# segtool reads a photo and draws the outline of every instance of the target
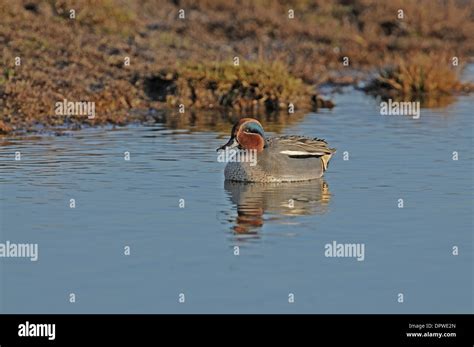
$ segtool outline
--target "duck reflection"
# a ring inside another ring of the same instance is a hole
[[[315,180],[302,182],[286,183],[245,183],[241,182],[225,181],[224,187],[229,196],[232,203],[236,205],[237,209],[237,217],[232,221],[233,225],[233,229],[236,234],[249,235],[256,235],[265,222],[264,214],[270,216],[272,221],[279,221],[283,222],[287,217],[323,214],[327,212],[331,196],[328,185],[323,178]]]

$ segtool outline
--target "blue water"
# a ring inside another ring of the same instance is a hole
[[[232,125],[217,117],[216,124],[204,132],[202,125],[179,126],[179,122],[160,122],[117,128],[97,128],[71,132],[64,136],[48,135],[4,138],[0,151],[0,242],[39,243],[39,259],[36,263],[23,258],[0,258],[0,311],[4,313],[111,313],[230,312],[381,313],[473,313],[473,149],[472,96],[460,96],[455,103],[440,109],[422,109],[421,118],[416,120],[406,116],[380,116],[378,101],[358,92],[350,90],[335,96],[335,109],[295,119],[282,127],[273,120],[263,122],[266,129],[281,129],[281,133],[323,137],[338,150],[323,180],[300,184],[268,185],[225,184],[223,174],[224,164],[218,163],[215,149],[226,141]],[[365,259],[325,257],[325,244],[333,242],[365,244]],[[14,161],[15,151],[21,151],[22,161]],[[76,199],[76,209],[69,208],[69,199]],[[131,161],[125,161],[122,154],[130,151]],[[453,151],[459,152],[459,161],[452,160]],[[453,246],[459,246],[459,255],[452,255]],[[399,292],[404,294],[404,303],[397,302]],[[295,303],[288,303],[289,293],[294,294]],[[398,199],[404,199],[404,208],[398,208]],[[124,255],[124,246],[130,246],[130,255]],[[70,293],[75,293],[76,302],[70,303]],[[178,302],[180,293],[185,295],[185,303]],[[235,246],[239,247],[240,255],[234,255]],[[180,199],[184,199],[184,208],[180,208]],[[350,160],[343,160],[346,151]]]

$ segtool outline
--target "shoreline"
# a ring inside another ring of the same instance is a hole
[[[396,19],[397,4],[381,4],[375,0],[351,1],[344,5],[336,1],[322,2],[296,1],[292,19],[288,15],[288,5],[277,3],[270,7],[262,3],[243,2],[239,5],[220,0],[209,3],[179,6],[165,1],[157,3],[112,0],[90,7],[85,0],[56,3],[37,0],[25,5],[18,3],[0,5],[1,14],[0,41],[4,46],[0,62],[0,134],[20,132],[39,126],[46,127],[116,124],[121,125],[137,121],[133,110],[166,110],[179,113],[203,109],[250,115],[275,112],[308,111],[335,106],[317,91],[321,85],[357,85],[361,79],[368,79],[374,72],[418,55],[432,54],[436,64],[456,54],[460,63],[453,73],[451,86],[456,92],[456,75],[474,54],[473,31],[462,24],[462,18],[467,18],[474,4],[430,2],[431,6],[420,7],[401,1],[407,17]],[[86,120],[79,116],[55,114],[54,104],[64,99],[76,102],[93,102],[97,116]],[[396,94],[400,91],[382,89],[387,85],[378,85],[375,93]],[[445,75],[433,75],[433,81],[445,80]],[[72,6],[75,12],[74,18],[69,18]]]
[[[220,135],[227,135],[230,126],[246,115],[232,110],[216,109],[212,110],[206,109],[191,110],[184,115],[174,110],[149,108],[151,109],[131,109],[128,121],[119,123],[113,122],[93,123],[84,115],[82,121],[72,122],[55,126],[45,126],[41,124],[36,124],[27,129],[19,129],[6,133],[0,133],[0,144],[8,144],[10,139],[15,139],[27,137],[74,136],[76,132],[85,131],[103,130],[110,131],[124,129],[128,127],[145,127],[160,124],[170,130],[186,129],[192,132],[214,132]],[[285,112],[274,112],[270,114],[263,112],[251,115],[262,123],[268,131],[277,134],[283,134],[287,127],[295,126],[309,116],[330,116],[337,108],[337,104],[334,109],[322,109],[315,111],[299,110],[292,114]],[[394,101],[397,99],[390,99],[386,101],[380,96],[375,97],[359,88],[350,85],[334,89],[332,95],[338,95],[338,99],[357,93],[378,107],[380,102],[380,108],[387,107],[387,117],[407,117],[407,114],[391,114],[395,111],[390,104],[399,104],[399,110],[403,110],[406,103],[411,102]],[[455,104],[462,98],[472,97],[472,94],[459,94],[440,100],[443,104],[419,105],[420,111],[424,109],[437,108]],[[417,119],[421,118],[408,114],[409,118]]]

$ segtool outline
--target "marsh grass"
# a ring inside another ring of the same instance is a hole
[[[237,66],[230,62],[220,62],[212,64],[197,64],[192,62],[184,63],[177,67],[179,72],[176,84],[179,91],[177,95],[168,97],[168,101],[172,106],[178,103],[199,108],[213,108],[218,107],[231,108],[249,112],[256,112],[263,109],[268,112],[287,109],[291,102],[295,108],[311,108],[312,87],[305,84],[302,80],[291,75],[286,65],[280,61],[269,62],[260,60],[255,62],[243,61]]]
[[[125,37],[133,33],[137,28],[136,15],[131,6],[130,2],[119,0],[62,0],[64,1],[49,0],[48,2],[51,7],[52,11],[56,18],[62,18],[66,21],[71,21],[70,14],[72,8],[76,13],[75,21],[81,25],[103,34],[117,34]]]
[[[4,72],[0,74],[0,85],[4,84],[12,78],[13,78],[14,74],[14,70],[10,68],[4,68],[3,71]]]
[[[471,56],[474,51],[473,2],[460,0],[296,0],[179,0],[30,0],[26,1],[0,1],[0,119],[5,129],[32,130],[38,124],[45,126],[115,123],[120,124],[134,121],[132,110],[176,107],[176,102],[201,109],[223,107],[233,110],[285,109],[290,102],[300,109],[313,104],[324,106],[325,102],[313,95],[314,86],[325,82],[353,84],[359,81],[351,74],[355,70],[363,74],[382,66],[397,66],[398,59],[405,59],[409,72],[395,70],[384,76],[385,89],[397,94],[413,89],[404,85],[416,84],[415,90],[428,94],[442,90],[430,76],[424,78],[422,84],[407,82],[401,76],[418,74],[408,68],[414,52],[454,52],[461,58]],[[55,101],[64,99],[96,101],[97,117],[93,120],[53,115]],[[236,69],[228,62],[235,56],[240,57],[242,66]],[[180,8],[186,9],[186,20],[178,20],[177,15]],[[172,80],[162,77],[159,72],[164,69],[172,72]],[[398,8],[404,9],[406,17],[399,21],[396,16]],[[343,56],[351,57],[350,67],[342,67]],[[16,56],[22,57],[22,67],[15,67],[13,63]],[[132,59],[129,68],[122,65],[125,55]],[[288,8],[295,10],[295,20],[288,19]],[[77,11],[75,20],[69,18],[70,9]]]
[[[376,77],[369,82],[365,89],[369,94],[381,96],[384,99],[392,98],[398,100],[420,100],[425,107],[429,107],[441,105],[453,100],[452,96],[459,93],[468,92],[473,88],[470,84],[462,83],[459,78],[459,74],[462,68],[461,66],[454,67],[450,63],[451,61],[449,55],[421,54],[416,54],[410,60],[398,59],[395,64],[385,68],[380,69]]]

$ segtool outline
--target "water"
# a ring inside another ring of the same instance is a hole
[[[1,283],[0,310],[4,313],[136,313],[205,312],[410,313],[472,313],[473,277],[472,241],[473,233],[473,206],[472,97],[464,96],[446,108],[423,110],[420,119],[400,116],[380,116],[376,100],[354,91],[335,96],[337,108],[284,121],[286,125],[270,120],[264,123],[266,130],[322,137],[338,150],[324,179],[308,183],[276,185],[250,185],[224,183],[223,164],[217,162],[215,149],[226,141],[231,125],[216,118],[206,125],[194,121],[184,127],[178,120],[117,128],[86,129],[63,136],[36,136],[5,139],[0,149],[0,241],[39,243],[39,258],[37,262],[19,258],[0,258]],[[325,257],[325,245],[332,242],[365,244],[365,259]],[[15,151],[21,151],[22,161],[14,161]],[[131,161],[124,161],[124,151],[130,151]],[[69,303],[70,292],[76,295],[76,303]],[[452,255],[453,246],[459,246],[459,256]],[[459,160],[452,161],[453,151],[459,152]],[[130,246],[130,256],[123,255],[125,246]],[[75,199],[76,209],[69,208],[70,199]],[[294,294],[295,303],[288,303],[289,293]],[[185,303],[178,302],[180,292],[185,295]],[[404,295],[404,303],[397,302],[399,292]],[[404,199],[404,208],[398,208],[398,199]],[[241,255],[234,255],[237,245]],[[178,206],[184,198],[184,209]]]

